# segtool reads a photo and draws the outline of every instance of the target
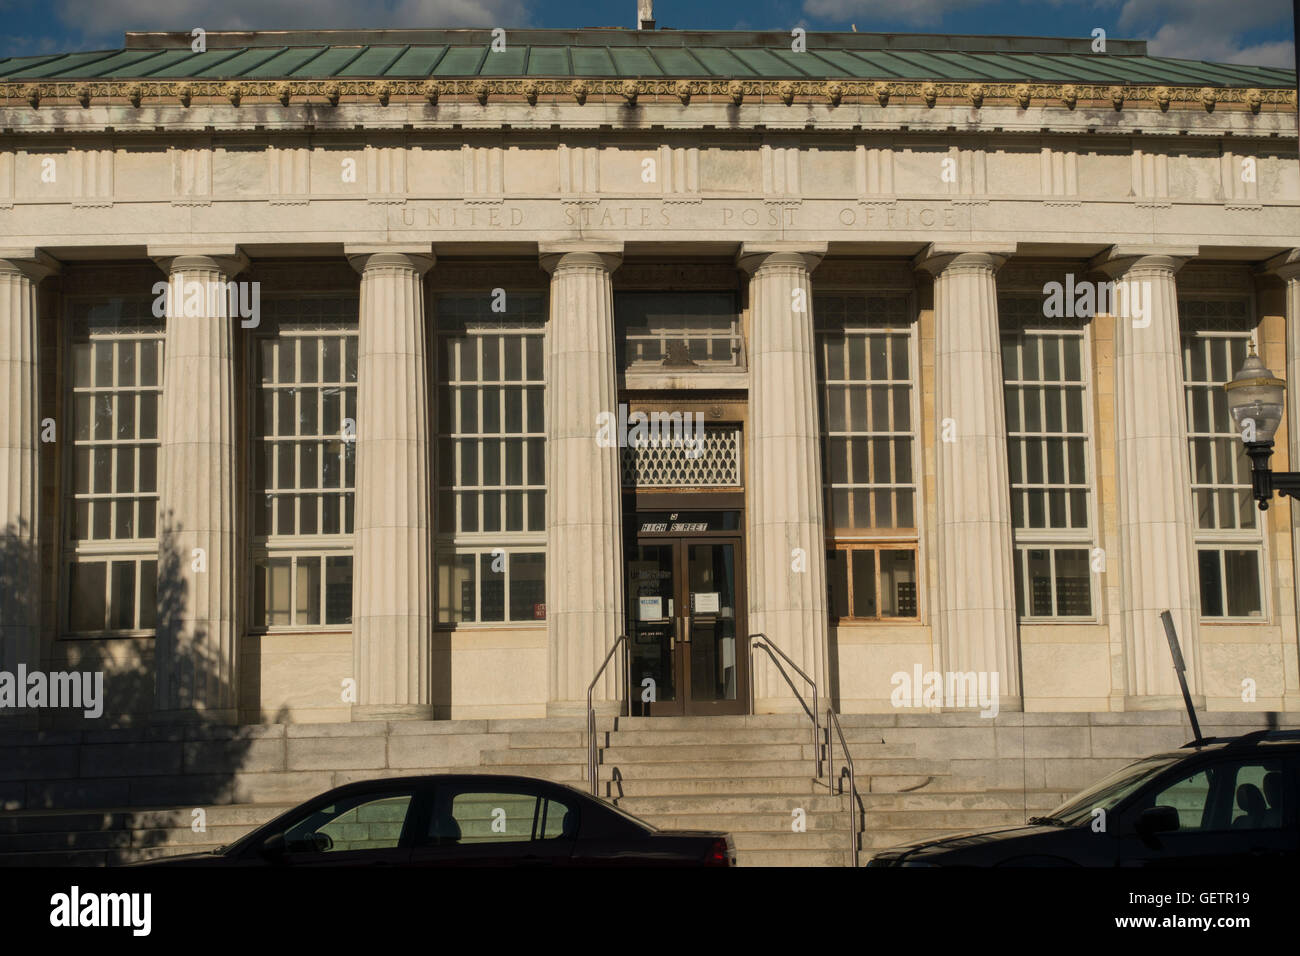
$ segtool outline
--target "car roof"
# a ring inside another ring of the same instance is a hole
[[[542,786],[562,789],[584,795],[581,791],[569,785],[546,779],[513,774],[479,773],[448,773],[369,778],[341,785],[321,794],[346,792],[386,787],[392,785],[427,785],[437,783],[462,784],[476,784],[489,783],[501,785]]]
[[[1300,729],[1267,729],[1229,737],[1203,737],[1190,741],[1178,750],[1150,755],[1154,757],[1178,758],[1187,756],[1189,751],[1200,753],[1244,752],[1254,748],[1263,747],[1270,749],[1293,749],[1300,748]]]

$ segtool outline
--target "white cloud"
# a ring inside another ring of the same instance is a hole
[[[1147,35],[1150,55],[1187,59],[1285,67],[1293,66],[1293,43],[1287,39],[1249,44],[1244,35],[1253,31],[1275,29],[1284,38],[1291,32],[1291,4],[1286,0],[1125,0],[1118,19],[1119,28],[1127,34]]]
[[[902,22],[917,26],[939,24],[946,12],[988,5],[988,0],[906,0],[902,3],[883,6],[879,0],[804,0],[802,10],[808,16],[843,22],[855,20],[861,30],[868,31],[873,21]]]
[[[320,0],[174,0],[164,8],[154,0],[98,0],[90,5],[81,0],[55,0],[56,15],[69,29],[79,32],[84,38],[112,46],[120,45],[125,31],[187,31],[199,26],[209,31],[298,29],[303,30],[404,28],[519,27],[528,24],[527,0]]]

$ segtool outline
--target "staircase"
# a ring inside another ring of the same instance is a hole
[[[588,791],[585,722],[581,717],[526,720],[375,724],[293,725],[283,732],[286,755],[281,767],[260,750],[232,775],[231,803],[204,805],[206,833],[191,829],[194,803],[156,801],[157,808],[34,810],[0,814],[0,866],[67,865],[99,866],[220,846],[328,787],[367,777],[446,772],[513,773],[555,780]],[[661,828],[720,829],[732,833],[741,866],[846,866],[851,859],[849,796],[830,792],[826,776],[815,780],[812,729],[807,716],[799,714],[722,717],[604,718],[598,722],[598,793],[618,806]],[[1000,788],[976,772],[981,761],[918,753],[918,742],[955,730],[934,726],[931,737],[915,737],[895,727],[892,715],[840,716],[856,768],[863,865],[878,848],[975,827],[1019,823],[1062,802],[1065,789]],[[462,757],[418,766],[424,752]],[[323,772],[302,769],[323,758],[327,766],[356,768]],[[174,779],[161,776],[155,792],[176,792]],[[151,790],[132,784],[133,802],[147,800]],[[252,735],[262,741],[276,734],[269,724]],[[194,769],[213,772],[210,763]]]

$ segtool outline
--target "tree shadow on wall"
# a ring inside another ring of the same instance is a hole
[[[86,708],[34,708],[10,718],[0,715],[0,804],[7,813],[0,813],[0,865],[109,865],[231,842],[253,825],[234,827],[208,821],[205,831],[195,829],[202,816],[195,809],[247,800],[238,778],[255,743],[254,729],[233,724],[237,707],[231,661],[210,643],[204,626],[187,620],[191,599],[191,579],[210,572],[190,573],[192,557],[179,548],[180,527],[166,520],[159,539],[154,634],[98,633],[64,637],[64,621],[46,629],[47,639],[26,662],[27,669],[91,675],[92,686],[102,679],[99,716],[86,716]],[[0,540],[0,595],[27,595],[3,606],[36,621],[40,598],[31,586],[40,556],[30,537],[11,525]],[[5,626],[3,660],[10,671],[20,650]],[[42,811],[85,811],[77,814],[23,822]],[[155,674],[160,663],[168,671],[160,688]]]

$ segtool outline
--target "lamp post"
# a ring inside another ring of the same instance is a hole
[[[1275,492],[1300,500],[1300,472],[1273,472],[1269,464],[1273,451],[1274,439],[1284,408],[1285,383],[1266,368],[1256,354],[1252,342],[1250,353],[1231,381],[1224,386],[1228,396],[1229,408],[1246,447],[1246,452],[1252,463],[1252,491],[1261,511],[1266,510]]]

